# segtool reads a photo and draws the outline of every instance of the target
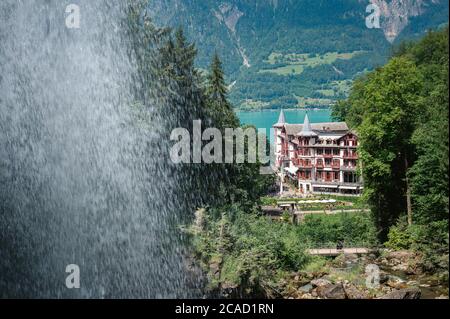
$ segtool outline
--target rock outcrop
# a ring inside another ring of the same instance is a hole
[[[344,286],[344,290],[347,298],[350,299],[367,299],[369,298],[368,294],[364,291],[360,290],[355,286],[352,284],[345,284]]]
[[[371,2],[379,7],[382,19],[381,26],[387,40],[392,43],[406,27],[409,23],[411,17],[415,17],[423,14],[430,2],[435,3],[440,0],[433,0],[429,1],[423,0],[393,0],[389,1],[383,0],[371,0]]]
[[[333,284],[321,286],[316,289],[316,290],[318,297],[325,299],[346,299],[346,295],[343,284],[339,283],[340,284]]]
[[[377,299],[420,299],[421,295],[421,292],[419,288],[415,287],[413,288],[407,288],[393,291],[390,293],[383,296]]]

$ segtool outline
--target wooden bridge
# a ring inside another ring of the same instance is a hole
[[[337,256],[341,254],[368,254],[374,251],[372,250],[374,249],[366,248],[361,247],[363,248],[347,248],[339,249],[339,250],[335,248],[326,248],[310,249],[309,248],[308,253],[312,255],[329,256]]]

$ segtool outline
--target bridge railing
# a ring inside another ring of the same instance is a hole
[[[309,249],[337,249],[338,243],[339,242],[307,242],[306,244],[306,248]],[[366,248],[373,249],[377,248],[377,245],[373,243],[369,242],[360,242],[362,241],[348,242],[344,241],[342,247],[343,248]]]

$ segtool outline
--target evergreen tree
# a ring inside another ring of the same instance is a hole
[[[224,75],[222,67],[222,63],[217,53],[214,54],[210,67],[210,72],[208,76],[208,82],[207,93],[210,97],[210,98],[222,103],[227,103],[226,97],[227,93],[227,90],[225,82]]]
[[[207,79],[206,93],[209,100],[209,104],[212,116],[214,118],[214,122],[218,124],[220,128],[234,128],[239,126],[239,121],[233,110],[232,106],[227,99],[227,87],[225,81],[224,74],[219,56],[215,54],[212,61]]]

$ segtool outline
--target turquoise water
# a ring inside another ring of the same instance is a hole
[[[240,111],[236,112],[236,113],[240,120],[242,125],[253,125],[257,128],[266,129],[266,134],[270,134],[270,129],[278,120],[280,112],[279,110],[265,110],[263,111]],[[306,113],[307,113],[311,123],[328,122],[332,122],[331,115],[331,109],[318,109],[316,110],[286,110],[284,111],[287,123],[294,124],[303,124]],[[272,143],[273,136],[269,136]]]

